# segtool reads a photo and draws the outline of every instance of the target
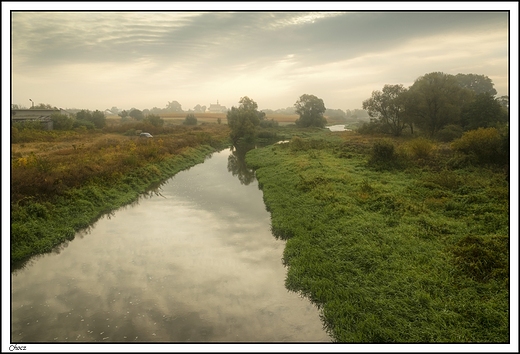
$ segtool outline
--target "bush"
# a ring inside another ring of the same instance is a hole
[[[384,124],[377,120],[372,120],[368,123],[363,123],[362,126],[357,129],[357,132],[361,134],[367,135],[384,134],[389,134],[390,132],[388,126]]]
[[[53,129],[58,130],[71,130],[73,127],[74,123],[74,119],[66,115],[58,113],[54,113],[51,115],[51,119],[53,123]]]
[[[164,121],[160,116],[153,114],[149,114],[145,119],[145,121],[157,127],[161,127],[164,125]]]
[[[374,143],[371,153],[371,161],[376,162],[392,160],[395,158],[395,148],[392,142],[384,139]]]
[[[94,123],[88,120],[82,119],[76,119],[73,124],[73,128],[79,128],[84,127],[87,129],[95,129],[95,127]]]
[[[411,154],[413,158],[420,159],[427,159],[430,157],[434,147],[433,143],[427,139],[423,138],[417,138],[412,140],[407,143],[407,151]]]
[[[450,142],[461,137],[463,133],[463,129],[461,126],[455,125],[448,125],[436,133],[436,136],[437,140],[444,142]]]
[[[183,120],[183,125],[197,125],[197,119],[194,114],[191,114],[191,113],[186,116],[184,122]]]
[[[495,128],[480,128],[478,129],[465,132],[461,138],[456,140],[452,144],[452,148],[457,151],[469,156],[477,163],[502,163],[508,158],[504,155],[508,153],[508,149],[505,148],[505,138],[500,135],[499,131]]]

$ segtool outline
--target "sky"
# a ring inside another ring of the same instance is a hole
[[[102,4],[82,3],[66,6],[60,3],[49,6],[11,4],[11,102],[28,108],[33,104],[45,103],[61,108],[94,109],[138,109],[165,108],[169,101],[178,101],[184,110],[193,109],[197,104],[208,106],[218,102],[228,108],[239,105],[240,98],[246,96],[256,101],[260,110],[292,107],[302,94],[312,94],[322,99],[328,109],[361,109],[363,101],[371,97],[373,91],[382,89],[385,84],[402,84],[407,88],[422,75],[438,71],[449,74],[470,73],[488,76],[493,81],[498,96],[509,95],[509,14],[503,9],[514,8],[513,4],[494,2],[478,12],[466,5],[461,7],[426,8],[424,3],[413,8],[424,11],[411,11],[408,3],[383,3],[379,10],[378,3],[319,3],[300,3],[300,8],[290,3],[259,6],[255,11],[243,11],[255,8],[254,3],[247,5],[202,3],[198,6],[169,3],[169,9],[161,3],[123,8],[120,2],[102,8]],[[510,22],[518,30],[518,21]],[[463,12],[451,11],[462,8]]]

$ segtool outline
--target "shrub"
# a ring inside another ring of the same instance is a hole
[[[410,154],[417,159],[427,159],[430,157],[434,147],[433,143],[427,139],[423,138],[417,138],[412,140],[407,143],[407,149]]]
[[[197,125],[197,119],[194,114],[191,114],[191,113],[186,116],[184,122],[183,120],[183,125]]]
[[[162,127],[164,125],[164,121],[160,116],[153,114],[149,114],[145,119],[145,121],[148,122],[154,126],[158,127]]]
[[[357,132],[361,134],[368,135],[382,134],[386,134],[390,133],[388,126],[384,124],[377,120],[372,119],[369,123],[363,123],[362,126],[357,129]]]
[[[452,148],[457,151],[470,156],[475,162],[482,163],[500,163],[504,161],[504,155],[506,152],[504,146],[504,139],[496,128],[480,128],[478,129],[465,132],[461,138],[456,140],[452,144]]]
[[[74,122],[74,119],[66,115],[58,113],[54,113],[51,115],[51,119],[53,123],[53,129],[58,130],[71,130],[73,126]]]
[[[385,139],[375,142],[372,148],[371,155],[371,161],[375,162],[380,161],[384,161],[393,160],[395,157],[395,148],[392,142],[388,140]]]
[[[450,142],[461,137],[463,133],[463,129],[461,126],[457,125],[448,125],[436,133],[436,137],[439,141],[446,142]]]

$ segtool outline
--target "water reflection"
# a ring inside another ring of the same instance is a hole
[[[245,160],[245,156],[248,151],[257,147],[253,144],[248,144],[244,143],[242,144],[238,144],[230,148],[231,153],[228,158],[228,171],[238,178],[243,185],[248,185],[255,180],[255,174],[253,170],[247,167]]]
[[[187,171],[180,172],[157,189],[141,198],[138,204],[119,209],[108,218],[102,218],[84,234],[80,233],[60,251],[33,259],[31,267],[12,273],[12,317],[11,338],[13,342],[119,342],[123,343],[148,342],[328,342],[330,338],[323,329],[317,309],[307,300],[287,291],[284,286],[285,274],[281,259],[285,243],[274,238],[270,231],[270,216],[265,210],[261,192],[253,180],[247,185],[228,171],[231,151],[223,151]]]

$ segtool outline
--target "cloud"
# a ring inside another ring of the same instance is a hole
[[[326,105],[332,108],[358,108],[367,94],[360,88],[373,84],[372,90],[381,89],[381,83],[407,83],[428,72],[435,71],[454,73],[467,71],[490,76],[499,90],[507,92],[508,17],[506,12],[261,12],[14,12],[12,18],[13,100],[29,95],[42,97],[38,101],[62,105],[85,105],[91,109],[117,105],[147,107],[162,106],[169,100],[178,100],[186,110],[198,103],[209,104],[219,98],[224,105],[236,104],[241,96],[248,95],[257,101],[261,107],[274,109],[292,105],[301,94],[318,92],[327,98]],[[52,78],[55,83],[52,89],[42,93],[34,84],[42,85]],[[361,89],[357,94],[345,98],[341,92],[350,91],[353,84]],[[73,91],[83,99],[73,99]]]

